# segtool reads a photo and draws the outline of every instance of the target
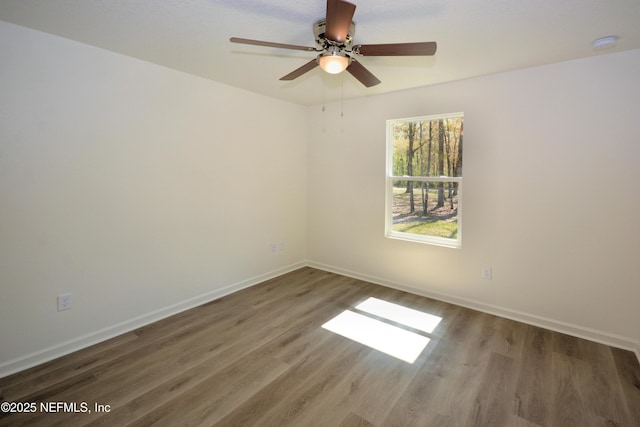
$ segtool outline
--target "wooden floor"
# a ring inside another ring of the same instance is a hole
[[[0,401],[36,403],[35,414],[0,413],[0,425],[120,426],[124,425],[203,426],[438,426],[640,426],[640,365],[633,353],[486,314],[310,268],[304,268],[56,360],[0,380]],[[443,318],[431,334],[386,321],[430,338],[429,344],[412,365],[321,328],[323,324],[346,310],[359,311],[353,307],[369,297],[376,297]],[[75,404],[78,412],[43,413],[40,402]],[[104,405],[105,412],[96,411],[96,404]]]

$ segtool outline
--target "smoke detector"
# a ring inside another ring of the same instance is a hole
[[[619,37],[614,35],[612,36],[608,36],[602,37],[597,39],[592,42],[592,46],[594,50],[601,50],[608,49],[614,47],[619,39]]]

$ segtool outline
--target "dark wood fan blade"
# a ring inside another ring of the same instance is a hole
[[[372,87],[382,82],[376,77],[361,64],[354,59],[352,59],[351,64],[347,67],[347,71],[351,74],[364,85],[367,87]]]
[[[309,51],[316,51],[315,47],[309,47],[296,45],[277,43],[255,40],[234,37],[230,38],[230,42],[235,43],[253,45],[279,48],[296,50]]]
[[[293,80],[318,66],[318,61],[315,59],[298,68],[292,72],[280,78],[280,80],[286,81]]]
[[[356,5],[343,0],[327,0],[326,24],[325,35],[327,39],[342,43],[345,41],[351,25],[353,16],[355,12]]]
[[[378,44],[358,45],[353,48],[354,51],[364,56],[427,56],[434,55],[437,49],[437,42],[419,42],[417,43]]]

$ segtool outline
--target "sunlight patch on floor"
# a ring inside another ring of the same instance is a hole
[[[443,318],[400,305],[371,297],[366,300],[355,307],[357,309],[410,327],[431,334]]]
[[[330,331],[409,363],[413,363],[428,344],[429,338],[423,336],[349,310],[346,310],[326,323],[322,327]]]

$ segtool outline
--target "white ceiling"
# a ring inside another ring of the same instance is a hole
[[[92,0],[0,0],[0,19],[110,50],[199,76],[273,97],[305,105],[315,105],[336,100],[400,90],[442,82],[618,51],[640,48],[640,0],[353,0],[358,5],[353,19],[356,23],[355,44],[438,41],[438,51],[434,57],[364,57],[359,60],[383,82],[379,86],[367,89],[347,73],[336,76],[327,75],[318,68],[291,82],[280,82],[279,78],[312,59],[314,53],[234,44],[228,41],[232,36],[284,43],[313,46],[312,24],[325,16],[325,0]],[[605,52],[592,50],[591,41],[605,35],[620,35],[618,46]]]

